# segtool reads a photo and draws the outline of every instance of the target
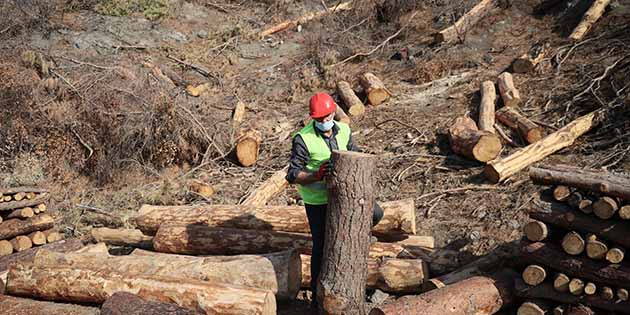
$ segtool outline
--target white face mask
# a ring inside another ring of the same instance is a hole
[[[321,123],[323,122],[321,122],[315,121],[315,126],[320,130],[326,132],[324,131],[328,131],[332,129],[334,125],[334,121],[332,120],[329,121]]]

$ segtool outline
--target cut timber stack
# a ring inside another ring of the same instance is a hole
[[[626,221],[618,212],[619,207],[628,204],[630,195],[630,175],[596,170],[590,170],[567,166],[551,166],[547,167],[530,168],[530,177],[534,183],[546,185],[556,185],[552,189],[541,192],[534,202],[529,214],[533,221],[525,226],[525,235],[531,243],[524,243],[521,249],[522,260],[530,264],[522,274],[523,281],[518,281],[516,294],[528,302],[522,306],[523,310],[532,310],[532,303],[540,306],[545,305],[545,310],[549,310],[561,303],[566,310],[566,305],[579,306],[584,310],[589,310],[585,314],[630,314],[630,305],[626,294],[630,285],[630,266],[624,261],[625,247],[630,246],[630,222]],[[594,209],[588,210],[582,205],[586,195],[596,201],[587,203]]]

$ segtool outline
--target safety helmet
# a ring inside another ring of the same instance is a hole
[[[325,117],[336,111],[336,107],[337,105],[333,99],[329,94],[320,92],[311,97],[309,102],[310,118],[320,118]]]

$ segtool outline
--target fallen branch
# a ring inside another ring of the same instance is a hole
[[[601,17],[605,9],[611,1],[609,0],[596,0],[585,14],[580,22],[570,35],[569,37],[571,40],[578,41],[582,39],[585,35],[591,28],[596,21]]]
[[[439,43],[450,42],[460,38],[460,35],[464,34],[469,31],[472,27],[490,12],[497,3],[497,0],[483,0],[474,7],[455,22],[455,24],[439,32],[434,35],[434,42]]]
[[[288,29],[315,19],[320,18],[326,15],[342,11],[346,11],[352,9],[352,1],[348,1],[339,4],[333,7],[328,8],[317,12],[312,12],[295,19],[282,22],[257,33],[256,34],[257,38],[262,38],[284,30]]]

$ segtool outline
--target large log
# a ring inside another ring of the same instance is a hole
[[[160,206],[142,205],[135,219],[137,227],[147,234],[152,235],[156,233],[161,224],[185,225],[194,224],[199,224],[216,227],[223,227],[262,230],[272,230],[289,232],[306,233],[310,232],[308,221],[304,207],[296,206],[267,206],[261,207],[249,205],[205,205],[183,206]],[[415,204],[412,198],[398,201],[392,201],[380,203],[384,213],[382,220],[373,229],[374,234],[399,236],[401,234],[416,234]]]
[[[320,18],[326,15],[338,12],[345,11],[352,9],[352,1],[347,1],[325,9],[320,11],[314,12],[309,13],[298,18],[292,20],[288,20],[272,26],[262,31],[255,33],[257,37],[261,38],[287,29],[295,27],[298,25],[304,24],[311,20]]]
[[[544,185],[559,184],[570,186],[583,190],[590,191],[600,194],[617,197],[628,200],[630,200],[630,177],[615,173],[601,170],[582,169],[577,167],[561,165],[554,165],[556,166],[531,167],[529,171],[530,179],[536,184]]]
[[[515,109],[511,107],[506,106],[496,112],[496,117],[499,121],[507,126],[512,129],[516,130],[526,142],[530,144],[539,141],[543,136],[543,129],[534,123]]]
[[[602,220],[597,218],[572,209],[565,204],[537,199],[533,204],[529,212],[530,217],[537,220],[569,230],[573,230],[585,233],[591,233],[609,241],[615,242],[624,247],[630,247],[630,234],[626,232],[630,230],[630,222],[624,221],[618,221]]]
[[[481,101],[480,100],[479,115],[478,126],[480,130],[495,133],[494,125],[495,123],[495,115],[496,93],[495,86],[492,81],[485,81],[481,83],[480,89]]]
[[[332,150],[331,162],[334,166],[331,176],[327,179],[326,183],[328,194],[328,209],[326,223],[324,253],[321,272],[317,281],[317,302],[321,309],[320,314],[337,314],[360,315],[366,314],[365,295],[367,276],[367,259],[370,243],[371,220],[373,212],[376,183],[374,177],[377,161],[376,156],[357,152]]]
[[[92,307],[77,305],[44,301],[39,301],[23,298],[15,297],[4,295],[0,295],[0,309],[2,314],[13,315],[99,315],[101,313],[97,307]]]
[[[141,250],[132,255],[124,256],[112,256],[105,254],[93,253],[72,253],[64,254],[47,251],[39,251],[34,260],[34,264],[41,267],[54,266],[83,269],[132,275],[156,276],[198,280],[238,285],[268,290],[272,291],[280,299],[285,300],[294,299],[300,287],[300,272],[301,268],[299,255],[293,251],[287,251],[264,255],[218,256],[200,257],[155,253]]]
[[[504,180],[530,165],[550,155],[559,150],[572,144],[577,138],[591,129],[595,122],[596,112],[592,112],[577,119],[560,129],[548,135],[542,139],[519,150],[506,157],[493,160],[488,163],[484,171],[486,177],[492,182],[497,183]]]
[[[31,233],[31,232],[44,230],[52,228],[54,224],[54,221],[52,217],[46,214],[41,214],[25,220],[15,219],[6,220],[0,224],[0,240],[4,239],[8,239],[19,235],[23,235]]]
[[[591,29],[593,25],[602,15],[610,2],[610,0],[595,0],[592,5],[589,9],[584,15],[582,19],[572,32],[569,37],[571,40],[578,41],[582,40],[585,34]]]
[[[514,107],[518,106],[521,101],[520,93],[516,88],[514,84],[512,74],[508,72],[504,72],[498,76],[498,83],[499,91],[505,107]]]
[[[449,129],[449,139],[451,148],[455,153],[477,161],[484,162],[489,161],[497,157],[502,147],[500,139],[493,133],[486,131],[480,131],[473,120],[468,117],[458,117]]]
[[[536,66],[544,59],[545,53],[545,44],[537,43],[531,47],[529,51],[518,58],[513,62],[512,67],[512,71],[515,73],[527,73],[533,71]]]
[[[287,169],[285,168],[276,172],[270,177],[266,180],[257,188],[249,194],[249,196],[240,204],[260,207],[264,207],[271,200],[277,195],[281,193],[288,186],[288,182],[286,179],[287,173]]]
[[[90,231],[93,239],[97,242],[102,242],[109,245],[120,246],[126,246],[150,249],[152,248],[153,237],[145,235],[139,230],[135,229],[122,229],[100,228],[92,228]]]
[[[475,24],[476,24],[493,10],[497,5],[498,1],[494,0],[481,0],[478,4],[460,18],[451,26],[439,32],[434,35],[434,41],[437,43],[452,42],[463,38],[468,31],[473,28]]]
[[[490,253],[454,271],[430,279],[426,281],[422,289],[424,291],[428,291],[444,287],[475,276],[480,276],[485,274],[489,274],[497,270],[497,269],[507,258],[505,254]]]
[[[366,72],[361,74],[358,78],[360,83],[364,90],[367,97],[368,103],[373,106],[379,105],[388,99],[391,95],[380,79],[372,73]]]
[[[344,81],[339,81],[336,86],[338,94],[343,101],[347,112],[352,116],[362,116],[365,112],[365,107],[359,98],[358,98],[348,82]]]
[[[474,314],[479,315],[488,315],[493,314],[512,302],[514,274],[502,274],[494,277],[483,277],[479,276],[466,279],[448,286],[416,296],[405,296],[391,303],[375,307],[369,315],[435,315],[439,314],[460,315]]]
[[[254,129],[245,129],[240,132],[238,137],[236,141],[237,142],[235,150],[236,150],[236,156],[239,163],[243,166],[247,167],[251,166],[255,164],[258,158],[260,144],[262,140],[262,133]]]
[[[174,304],[154,301],[145,300],[134,294],[126,292],[117,292],[107,299],[101,308],[101,315],[194,315],[203,314],[192,310],[180,307]]]
[[[124,274],[109,272],[95,271],[83,269],[40,267],[19,264],[9,269],[9,280],[7,284],[7,293],[17,295],[26,295],[49,300],[94,303],[104,303],[114,292],[125,292],[134,293],[149,300],[173,302],[180,306],[209,314],[276,314],[276,305],[274,295],[270,291],[240,286],[194,280],[152,276],[136,276],[132,278]]]
[[[40,231],[36,231],[29,234],[28,236],[34,246],[39,246],[43,245],[47,243],[47,239],[45,234],[44,233]]]

